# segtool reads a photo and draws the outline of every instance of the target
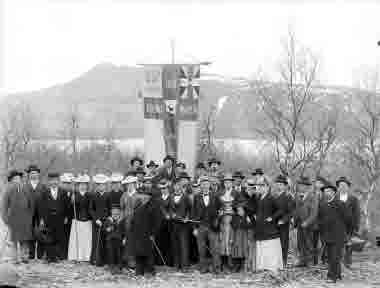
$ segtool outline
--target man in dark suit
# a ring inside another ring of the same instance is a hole
[[[47,230],[51,239],[50,243],[44,245],[47,256],[47,260],[50,262],[54,262],[64,259],[64,248],[65,242],[64,225],[68,222],[69,210],[70,206],[66,191],[62,190],[59,186],[59,173],[49,173],[48,176],[49,181],[48,185],[48,189],[42,192],[37,203],[37,208],[38,218],[40,222],[39,225],[45,227]]]
[[[313,246],[313,237],[315,229],[315,225],[317,222],[319,200],[318,196],[313,189],[312,184],[308,177],[301,177],[297,182],[297,188],[296,207],[294,219],[295,225],[297,229],[297,244],[299,252],[299,258],[296,267],[307,267],[310,261],[314,259],[316,252]]]
[[[241,171],[235,171],[233,175],[234,182],[233,180],[234,188],[234,190],[240,194],[245,193],[245,187],[242,186],[242,182],[245,178],[245,177]]]
[[[48,189],[45,185],[41,183],[40,178],[40,169],[34,165],[30,165],[26,170],[28,177],[26,184],[23,187],[24,192],[32,197],[34,202],[38,200],[42,193]],[[29,242],[29,259],[34,259],[36,252],[36,245],[37,247],[37,254],[38,260],[42,258],[44,254],[44,250],[43,243],[37,243],[36,239],[34,239]],[[39,226],[39,220],[36,213],[34,213],[33,220],[33,227]]]
[[[328,270],[327,277],[329,282],[335,283],[337,280],[342,279],[340,262],[342,257],[343,248],[347,233],[348,226],[350,225],[351,217],[350,210],[346,209],[345,204],[341,201],[339,199],[336,194],[337,188],[331,184],[327,184],[321,189],[324,191],[325,197],[323,201],[321,202],[318,215],[322,237],[326,243],[328,263]]]
[[[160,204],[155,197],[150,194],[152,190],[146,189],[139,189],[136,194],[136,199],[133,205],[133,214],[128,235],[130,235],[128,241],[129,253],[135,257],[136,261],[136,276],[145,274],[146,273],[155,273],[154,268],[154,249],[159,249],[154,236],[156,235],[159,230],[161,222],[164,217],[160,208]]]
[[[172,225],[171,241],[172,247],[172,251],[174,263],[177,269],[182,270],[187,270],[189,263],[189,232],[187,220],[191,217],[191,202],[189,196],[185,191],[185,187],[181,186],[182,177],[186,177],[187,173],[182,173],[180,178],[178,178],[174,188],[174,193],[171,197],[170,206],[169,210],[171,215]]]
[[[358,233],[360,224],[360,203],[358,197],[354,196],[351,190],[351,182],[345,177],[341,177],[336,181],[336,185],[338,189],[339,195],[339,199],[343,202],[346,209],[348,210],[351,217],[349,225],[347,228],[347,236],[344,254],[344,265],[348,268],[350,268],[352,261],[352,246],[350,240],[355,233]]]
[[[200,222],[195,224],[194,225],[193,233],[197,238],[198,250],[200,259],[201,273],[207,273],[209,269],[206,256],[208,250],[212,256],[213,268],[213,273],[219,273],[221,268],[221,261],[217,250],[218,244],[219,221],[218,216],[219,211],[221,208],[221,204],[217,196],[210,193],[211,189],[209,179],[206,175],[200,178],[201,189],[201,193],[195,196],[192,214],[192,219]]]
[[[290,224],[295,207],[295,202],[293,198],[289,193],[288,181],[286,177],[282,175],[278,175],[275,180],[276,189],[275,198],[275,204],[278,210],[273,217],[279,228],[282,251],[283,261],[285,268],[287,264],[289,244],[289,234]]]
[[[158,181],[161,179],[168,179],[169,181],[169,185],[172,186],[176,179],[175,162],[175,160],[173,156],[167,155],[163,160],[163,167],[162,165],[159,169],[158,167],[158,176],[157,174]]]

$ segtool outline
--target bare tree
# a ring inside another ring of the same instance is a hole
[[[367,197],[363,208],[366,219],[366,228],[371,230],[371,220],[369,208],[369,204],[377,190],[380,176],[380,144],[379,140],[380,134],[380,95],[378,92],[380,80],[379,74],[376,69],[370,69],[364,73],[358,83],[359,89],[355,90],[354,101],[351,105],[351,111],[353,122],[352,126],[354,133],[353,137],[344,146],[346,152],[350,160],[356,163],[357,167],[361,169],[365,176],[367,185]]]
[[[257,108],[263,115],[262,128],[253,128],[259,135],[273,143],[275,158],[281,172],[291,177],[304,172],[314,161],[319,161],[319,170],[322,169],[323,163],[331,146],[335,139],[336,121],[332,119],[325,121],[313,119],[316,93],[313,93],[313,89],[317,84],[317,73],[319,65],[318,59],[310,50],[303,47],[296,41],[295,35],[290,29],[288,35],[283,44],[283,50],[284,54],[279,63],[280,82],[276,83],[266,81],[261,77],[252,83],[253,92],[257,95],[259,104]]]
[[[4,170],[7,171],[15,165],[16,159],[18,157],[22,157],[28,149],[33,138],[37,136],[38,122],[37,116],[33,112],[29,104],[23,101],[11,104],[8,104],[0,120],[1,122],[1,136],[2,152],[4,160]]]
[[[65,114],[63,118],[63,128],[62,132],[64,139],[68,139],[70,142],[72,157],[72,167],[77,168],[78,161],[79,157],[79,151],[78,142],[80,134],[80,126],[81,116],[79,108],[79,103],[73,102],[68,104],[67,105]]]

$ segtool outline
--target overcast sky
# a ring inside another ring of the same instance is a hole
[[[207,1],[184,4],[174,4],[172,0],[163,5],[155,1],[90,1],[36,0],[30,1],[4,0],[3,23],[3,92],[23,91],[42,88],[68,81],[102,62],[111,62],[117,65],[132,65],[143,62],[170,62],[170,38],[176,38],[176,60],[197,61],[209,60],[214,63],[206,71],[225,75],[250,77],[260,66],[271,75],[281,51],[281,38],[286,35],[289,24],[293,27],[299,40],[317,52],[322,61],[321,80],[327,84],[350,86],[353,82],[353,71],[362,66],[380,63],[380,48],[375,44],[380,38],[380,5],[373,1],[362,4],[352,4],[353,1],[335,1],[335,4],[299,4],[303,1],[292,1],[291,5],[273,1],[268,4],[258,1],[251,3],[243,1],[234,4],[235,1]]]

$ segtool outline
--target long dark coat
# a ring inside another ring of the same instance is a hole
[[[48,187],[42,183],[40,181],[37,185],[35,189],[33,187],[30,182],[28,182],[24,185],[23,186],[23,191],[24,189],[26,194],[27,192],[33,199],[34,203],[36,203],[41,196],[44,191],[48,190]],[[33,211],[36,213],[33,216],[33,225],[36,226],[38,225],[40,219],[37,219],[37,211]]]
[[[130,254],[134,256],[149,256],[153,255],[153,245],[152,241],[149,237],[156,235],[159,229],[162,218],[162,214],[159,203],[152,196],[146,196],[151,198],[144,203],[139,197],[134,208],[133,216],[130,224],[129,239],[129,244]]]
[[[36,204],[36,208],[38,219],[42,219],[47,227],[51,232],[52,236],[56,242],[60,242],[65,239],[64,226],[64,220],[70,216],[70,206],[69,199],[65,190],[58,188],[57,200],[54,200],[49,189],[42,192]]]
[[[350,210],[346,209],[345,204],[339,200],[335,199],[330,202],[323,201],[320,206],[318,217],[320,221],[322,237],[326,243],[334,243],[342,246],[346,238],[347,233],[351,223],[352,213],[351,215]]]
[[[280,237],[280,233],[277,225],[275,221],[274,217],[278,209],[276,205],[275,200],[272,195],[268,193],[264,198],[260,197],[257,201],[256,222],[256,239],[261,241],[274,239]],[[272,221],[266,221],[268,217],[272,218]]]
[[[24,189],[19,185],[15,185],[11,184],[6,191],[4,196],[3,203],[3,217],[4,221],[8,226],[10,230],[11,236],[12,241],[16,242],[21,241],[27,241],[33,239],[33,217],[34,213],[35,205],[34,199],[30,193]]]

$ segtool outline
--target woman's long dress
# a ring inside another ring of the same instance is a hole
[[[220,198],[222,205],[222,210],[221,223],[219,235],[219,252],[220,256],[231,256],[232,245],[233,237],[233,232],[231,222],[232,224],[232,217],[234,213],[232,205],[234,200],[231,194],[230,197],[225,196],[221,196]]]
[[[89,197],[87,193],[85,194],[75,193],[75,207],[73,200],[71,207],[73,214],[75,208],[75,213],[74,218],[72,222],[70,234],[68,254],[68,260],[81,261],[90,261],[91,252],[92,248],[92,224],[89,212]]]

